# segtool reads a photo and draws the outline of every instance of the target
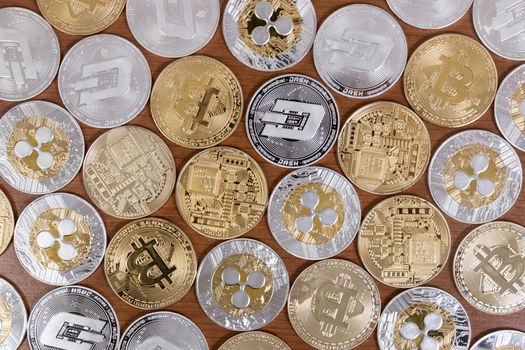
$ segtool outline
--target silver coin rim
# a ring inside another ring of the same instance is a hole
[[[525,349],[525,333],[517,330],[509,329],[507,330],[500,330],[489,333],[482,337],[473,344],[470,350],[493,350],[493,347],[489,348],[484,346],[484,342],[488,341],[493,339],[496,343],[497,349],[502,346],[518,346]],[[507,338],[510,332],[511,338],[509,339]],[[518,342],[521,340],[520,344]],[[486,344],[489,345],[493,344]]]
[[[21,344],[25,337],[26,333],[27,323],[28,319],[27,310],[21,295],[17,290],[13,284],[1,277],[0,278],[0,292],[7,290],[12,293],[14,301],[18,303],[16,310],[11,310],[13,315],[13,324],[20,322],[22,322],[20,332],[21,333],[13,335],[13,329],[11,329],[8,336],[5,340],[4,343],[0,344],[0,349],[5,350],[16,350]],[[11,339],[15,336],[14,342],[10,344],[5,343]],[[14,347],[10,349],[9,345],[14,345]],[[9,305],[10,307],[13,305]]]

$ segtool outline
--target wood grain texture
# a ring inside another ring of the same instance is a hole
[[[452,273],[452,258],[461,240],[474,226],[461,223],[447,217],[452,232],[452,246],[451,255],[445,269],[427,285],[443,289],[455,296],[466,308],[471,320],[473,340],[493,330],[509,328],[525,330],[525,311],[502,317],[484,314],[471,307],[459,294],[454,283]],[[241,82],[245,99],[245,110],[251,96],[261,84],[280,73],[262,73],[246,67],[232,56],[226,47],[220,27],[209,44],[198,53],[216,58],[232,69]],[[0,259],[0,275],[15,284],[22,295],[29,311],[41,296],[54,288],[35,280],[24,271],[16,258],[12,243]],[[206,317],[198,304],[194,286],[183,299],[168,309],[182,314],[190,318],[202,329],[208,340],[211,349],[216,349],[234,333],[220,327]],[[106,297],[116,309],[122,331],[135,319],[145,313],[124,303],[110,290],[103,273],[103,268],[99,267],[95,273],[80,284],[94,289]],[[472,12],[470,11],[459,22],[443,30],[419,30],[401,22],[408,40],[410,55],[419,44],[437,34],[450,32],[463,33],[477,40],[472,23]],[[218,241],[203,237],[189,228],[180,217],[173,196],[154,216],[173,221],[185,231],[193,242],[199,262]],[[239,128],[222,145],[237,147],[244,150],[257,160],[264,170],[271,190],[289,170],[274,166],[265,161],[252,149],[247,138],[243,120]],[[299,273],[311,263],[291,256],[280,247],[271,236],[266,221],[262,220],[257,227],[244,236],[260,240],[271,246],[283,258],[293,282]],[[394,87],[380,97],[368,100],[355,100],[335,95],[341,115],[343,124],[351,113],[364,105],[379,100],[391,100],[407,105],[401,80]],[[150,65],[154,80],[172,60],[152,55],[141,47],[132,36],[124,13],[104,33],[117,34],[135,43],[145,55]],[[293,332],[285,309],[277,318],[262,330],[278,335],[294,349],[311,349]],[[319,25],[334,11],[342,6],[358,2],[346,0],[313,0]],[[5,191],[12,203],[14,211],[17,216],[36,196],[22,194],[1,181],[0,188]],[[426,123],[431,136],[433,152],[447,138],[460,130],[442,128]],[[502,219],[525,225],[525,198],[521,194],[519,201]],[[320,79],[313,64],[313,56],[311,51],[303,61],[283,73],[299,72]],[[196,151],[174,145],[163,137],[175,157],[178,171]],[[467,127],[497,132],[492,107],[482,118]],[[162,136],[153,123],[148,104],[139,116],[129,124],[144,126]],[[431,200],[426,174],[407,193]],[[384,197],[358,191],[364,215]],[[35,99],[46,100],[62,105],[58,92],[56,78],[52,85]],[[500,82],[519,62],[508,61],[493,55],[498,68]],[[126,222],[102,213],[110,239]],[[84,189],[80,173],[63,191],[73,193],[89,200]],[[68,35],[57,31],[61,47],[62,57],[81,37]],[[21,6],[38,12],[35,0],[1,0],[0,7]],[[378,283],[383,306],[401,290]],[[87,149],[104,130],[82,126]],[[338,256],[361,265],[355,241],[350,247]],[[336,159],[334,148],[319,164],[341,172]],[[378,349],[375,332],[359,349]],[[383,8],[390,12],[384,0],[361,0],[360,3],[369,3]],[[0,115],[17,104],[0,101]],[[20,349],[29,349],[26,340]],[[522,164],[525,158],[524,154],[520,153]],[[221,0],[223,9],[226,1]]]

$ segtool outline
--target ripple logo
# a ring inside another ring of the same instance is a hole
[[[36,163],[38,167],[42,170],[47,170],[51,168],[54,164],[55,160],[53,155],[49,152],[43,151],[42,149],[45,145],[49,145],[52,141],[54,137],[51,129],[47,127],[43,126],[38,128],[35,133],[35,139],[37,143],[35,146],[27,140],[23,140],[16,143],[14,148],[15,154],[17,157],[22,159],[31,156],[33,152],[37,152],[37,158]]]
[[[418,350],[439,350],[440,346],[439,342],[433,338],[429,334],[430,332],[437,331],[441,328],[443,324],[443,320],[441,316],[437,313],[430,313],[425,316],[424,321],[425,329],[421,330],[418,325],[412,322],[406,322],[401,326],[400,332],[403,337],[408,340],[413,341],[420,337],[423,337],[419,345]]]
[[[268,43],[271,38],[270,30],[273,28],[280,36],[287,36],[293,32],[293,23],[292,19],[286,16],[282,16],[275,21],[271,19],[274,14],[272,3],[264,1],[257,4],[255,8],[255,15],[257,18],[266,22],[267,23],[263,26],[256,27],[253,31],[251,35],[253,42],[257,45],[262,46]]]
[[[77,251],[75,246],[64,241],[65,237],[73,235],[77,230],[76,224],[73,220],[69,219],[62,219],[57,226],[57,230],[59,234],[58,239],[54,234],[49,231],[45,230],[40,232],[37,236],[37,243],[40,248],[45,249],[49,249],[55,245],[55,244],[59,244],[58,255],[62,260],[66,261],[70,261],[74,259],[77,255]]]
[[[314,225],[314,220],[316,216],[320,221],[323,226],[330,226],[336,223],[338,216],[336,211],[332,208],[328,208],[318,213],[315,209],[319,203],[320,199],[317,193],[308,191],[303,194],[301,198],[301,202],[304,207],[310,211],[310,215],[301,216],[296,219],[296,226],[297,230],[304,234],[309,233],[313,229]]]
[[[249,273],[245,282],[241,281],[241,277],[240,273],[236,268],[228,267],[223,272],[221,277],[223,282],[227,285],[232,286],[239,285],[240,289],[232,295],[231,299],[231,303],[236,307],[240,309],[246,308],[250,305],[251,301],[250,295],[246,291],[246,287],[250,287],[254,289],[260,289],[265,285],[266,281],[265,277],[263,273],[259,271],[254,271]]]
[[[474,175],[471,175],[464,171],[457,171],[454,175],[453,182],[456,187],[461,190],[466,190],[471,184],[474,180],[476,183],[476,189],[479,194],[483,196],[489,196],[493,194],[495,190],[495,185],[493,181],[486,178],[482,178],[482,174],[487,170],[490,164],[489,158],[485,155],[481,153],[473,155],[470,161],[470,166]]]

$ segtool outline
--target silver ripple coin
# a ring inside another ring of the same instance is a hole
[[[224,328],[236,331],[248,331],[258,329],[270,323],[282,310],[286,302],[289,289],[289,279],[287,270],[283,262],[276,252],[266,245],[258,241],[250,239],[234,239],[220,244],[213,248],[205,257],[199,267],[196,282],[196,291],[199,303],[207,316],[213,321]]]
[[[119,350],[180,350],[186,349],[197,350],[209,350],[208,345],[203,333],[191,320],[177,313],[165,311],[161,311],[147,314],[141,317],[131,324],[122,335]]]
[[[92,127],[103,128],[111,128],[125,124],[137,116],[143,109],[149,98],[151,87],[151,72],[147,61],[139,49],[130,42],[116,35],[101,34],[85,38],[73,46],[65,56],[59,70],[58,83],[60,96],[66,108],[81,122]]]
[[[10,185],[20,191],[31,194],[44,194],[56,191],[70,183],[80,170],[85,152],[83,134],[76,120],[62,107],[46,101],[30,101],[18,105],[10,109],[0,120],[0,176]]]
[[[25,335],[27,319],[27,312],[23,301],[20,295],[12,285],[4,279],[0,278],[0,350],[16,350],[20,345]]]
[[[76,283],[86,278],[93,273],[100,264],[103,258],[106,246],[106,231],[103,220],[96,210],[86,201],[72,194],[56,193],[41,197],[32,202],[22,211],[15,226],[14,241],[15,252],[20,263],[29,274],[43,283],[54,285],[67,285]]]
[[[53,290],[41,298],[34,307],[29,317],[28,330],[28,340],[31,350],[116,350],[119,338],[119,324],[115,311],[105,298],[94,290],[80,286],[67,286]]]
[[[386,0],[391,10],[403,21],[415,27],[423,29],[440,29],[451,25],[463,17],[472,5],[473,0],[442,0],[438,1],[434,0]]]
[[[312,78],[296,74],[277,76],[265,83],[252,97],[246,116],[246,125],[248,137],[252,145],[259,154],[270,162],[283,167],[294,168],[310,165],[321,159],[329,152],[336,140],[340,122],[338,107],[331,93],[321,84]]]
[[[270,198],[268,210],[268,224],[272,234],[278,243],[287,251],[294,256],[305,259],[314,260],[326,259],[338,254],[349,246],[358,232],[361,216],[361,211],[359,199],[354,188],[348,180],[337,172],[323,167],[307,167],[294,171],[283,178],[276,186]]]
[[[415,349],[426,350],[435,349],[468,350],[471,337],[471,330],[470,321],[464,308],[453,296],[437,288],[425,287],[417,287],[403,292],[394,297],[385,308],[379,320],[377,331],[377,339],[381,350],[394,350]]]
[[[525,20],[525,0],[475,0],[473,8],[473,19],[476,32],[483,44],[496,54],[504,58],[512,60],[525,60],[525,25],[523,24]]]
[[[331,14],[324,22],[320,28],[314,43],[314,60],[317,71],[325,83],[337,92],[345,96],[356,98],[369,98],[382,94],[397,82],[405,69],[408,51],[406,37],[399,23],[387,12],[375,6],[363,4],[354,4],[343,7]]]
[[[242,63],[252,68],[262,71],[274,71],[286,69],[301,61],[310,49],[315,39],[317,22],[314,8],[311,0],[283,0],[277,1],[255,0],[228,0],[223,17],[223,33],[226,44],[233,55]]]
[[[127,0],[126,13],[128,25],[134,37],[144,48],[153,53],[160,56],[173,58],[187,56],[199,50],[209,42],[215,33],[219,22],[220,14],[220,5],[219,0],[192,0],[170,1],[148,0]]]
[[[525,349],[525,333],[519,331],[513,330],[501,330],[489,334],[484,336],[480,339],[472,346],[470,350],[516,350]]]
[[[23,8],[13,7],[0,8],[0,100],[11,101],[19,101],[29,99],[39,94],[49,86],[57,74],[60,60],[60,48],[57,36],[47,21],[35,12]]]
[[[510,144],[501,137],[488,131],[480,130],[467,130],[454,135],[441,144],[435,153],[429,167],[429,183],[430,191],[435,202],[446,214],[459,221],[472,224],[481,224],[497,219],[507,212],[514,204],[520,194],[522,183],[522,169],[519,157]]]

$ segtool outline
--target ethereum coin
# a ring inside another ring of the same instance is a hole
[[[462,18],[472,5],[473,0],[446,0],[442,1],[428,0],[387,0],[389,7],[400,19],[409,24],[418,28],[425,29],[440,29],[450,25]]]
[[[287,344],[277,337],[267,333],[258,331],[254,331],[252,332],[245,332],[232,337],[222,344],[218,350],[245,350],[249,349],[264,350],[292,350]]]
[[[501,330],[485,335],[480,339],[472,346],[470,350],[520,350],[525,349],[525,333],[514,330]]]
[[[18,349],[25,335],[27,319],[27,312],[22,299],[20,295],[12,285],[4,279],[0,278],[0,350],[14,350]]]

